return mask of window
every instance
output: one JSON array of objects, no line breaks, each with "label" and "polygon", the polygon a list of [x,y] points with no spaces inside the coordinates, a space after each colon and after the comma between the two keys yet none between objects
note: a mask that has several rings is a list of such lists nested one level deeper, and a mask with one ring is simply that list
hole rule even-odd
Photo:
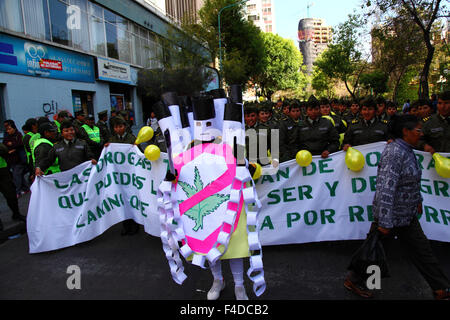
[{"label": "window", "polygon": [[130,62],[131,62],[131,54],[130,50],[131,40],[131,34],[129,31],[129,25],[127,20],[120,17],[117,17],[117,31],[118,43],[119,59],[123,61]]},{"label": "window", "polygon": [[51,41],[50,25],[49,20],[49,12],[47,4],[47,0],[23,0],[23,9],[24,13],[26,34],[39,39]]},{"label": "window", "polygon": [[70,4],[74,6],[78,7],[80,15],[79,19],[79,24],[71,29],[72,47],[79,49],[86,51],[90,51],[89,32],[88,15],[87,0],[70,0]]},{"label": "window", "polygon": [[93,4],[94,3],[89,2],[88,10],[89,14],[89,19],[90,41],[90,45],[91,51],[97,54],[101,55],[106,56],[105,28],[103,18],[103,9],[97,5]]},{"label": "window", "polygon": [[11,31],[20,32],[24,32],[22,14],[22,10],[20,1],[14,0],[2,0],[0,3],[0,27],[4,28]]},{"label": "window", "polygon": [[49,8],[50,12],[51,24],[52,37],[53,41],[60,44],[69,46],[71,43],[71,33],[67,26],[67,4],[66,4],[59,0],[49,0]]},{"label": "window", "polygon": [[119,47],[118,40],[117,27],[116,22],[118,17],[113,13],[105,9],[104,10],[105,28],[106,34],[107,56],[112,58],[119,59]]}]

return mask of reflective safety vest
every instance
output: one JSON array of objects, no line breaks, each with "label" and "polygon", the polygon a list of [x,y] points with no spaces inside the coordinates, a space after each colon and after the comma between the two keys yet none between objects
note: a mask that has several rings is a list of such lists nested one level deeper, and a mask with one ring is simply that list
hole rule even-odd
[{"label": "reflective safety vest", "polygon": [[60,128],[61,124],[57,121],[55,120],[54,122],[57,127],[58,132],[60,133],[61,132]]},{"label": "reflective safety vest", "polygon": [[[44,138],[40,138],[34,142],[32,149],[32,154],[33,164],[36,168],[35,157],[35,150],[41,143],[45,143],[50,144],[53,148],[53,144],[48,140]],[[59,169],[58,157],[53,164],[44,172],[45,176],[50,170],[53,173],[61,172],[60,167]]]},{"label": "reflective safety vest", "polygon": [[33,154],[33,146],[35,142],[36,141],[41,138],[41,137],[40,133],[38,133],[34,134],[30,139],[29,141],[30,151],[31,149]]},{"label": "reflective safety vest", "polygon": [[2,157],[0,157],[0,170],[1,168],[5,168],[7,167],[7,163],[5,159]]},{"label": "reflective safety vest", "polygon": [[95,126],[92,128],[85,124],[82,126],[88,135],[89,139],[97,143],[100,143],[100,131],[98,127],[96,126]]},{"label": "reflective safety vest", "polygon": [[[24,148],[26,152],[27,158],[28,163],[31,163],[32,157],[31,152],[29,151],[25,148]],[[22,140],[24,140],[25,136],[28,135],[31,137],[30,140],[31,142],[31,140],[35,134],[32,132],[28,132],[27,134],[23,136]],[[30,151],[31,150],[31,146],[29,143],[30,147]]]}]

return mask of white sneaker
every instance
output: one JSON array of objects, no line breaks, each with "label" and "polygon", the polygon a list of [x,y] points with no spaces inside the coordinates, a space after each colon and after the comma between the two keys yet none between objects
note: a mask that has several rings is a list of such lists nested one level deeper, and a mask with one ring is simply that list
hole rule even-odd
[{"label": "white sneaker", "polygon": [[235,288],[235,292],[236,300],[249,300],[249,299],[246,293],[245,288],[244,286],[236,286]]},{"label": "white sneaker", "polygon": [[225,282],[222,280],[215,279],[212,286],[207,295],[207,300],[217,300],[220,296],[220,292],[224,289],[225,285]]}]

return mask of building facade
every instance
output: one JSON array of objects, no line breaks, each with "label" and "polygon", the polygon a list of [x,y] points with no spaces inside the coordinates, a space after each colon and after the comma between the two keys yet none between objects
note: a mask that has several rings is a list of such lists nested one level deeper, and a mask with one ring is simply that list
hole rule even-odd
[{"label": "building facade", "polygon": [[323,19],[310,18],[300,19],[298,30],[298,37],[300,50],[303,56],[303,62],[307,69],[308,73],[311,73],[313,69],[313,65],[318,56],[325,50],[327,49],[328,45],[332,40],[332,28],[326,25]]},{"label": "building facade", "polygon": [[181,23],[185,19],[192,22],[196,22],[198,19],[198,12],[203,5],[204,0],[165,0],[165,9],[166,15],[177,23]]},{"label": "building facade", "polygon": [[13,119],[19,129],[28,118],[46,116],[53,120],[54,115],[63,109],[73,113],[79,111],[97,116],[97,112],[128,109],[135,120],[134,131],[144,124],[149,112],[145,97],[139,95],[137,89],[138,71],[143,68],[161,68],[165,49],[162,44],[162,40],[167,34],[168,27],[174,23],[165,16],[165,0],[0,0],[0,120]]},{"label": "building facade", "polygon": [[275,9],[274,0],[251,0],[245,3],[245,14],[248,20],[253,22],[261,31],[265,32],[276,33]]}]

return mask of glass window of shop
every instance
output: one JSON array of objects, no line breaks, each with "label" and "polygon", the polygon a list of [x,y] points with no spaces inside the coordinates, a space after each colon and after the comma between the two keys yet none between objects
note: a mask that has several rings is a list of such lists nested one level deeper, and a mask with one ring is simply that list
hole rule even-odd
[{"label": "glass window of shop", "polygon": [[22,9],[21,2],[16,0],[2,0],[0,3],[0,26],[5,29],[16,32],[23,33],[24,31],[23,24]]},{"label": "glass window of shop", "polygon": [[144,28],[88,0],[0,0],[0,28],[25,34],[39,40],[46,40],[87,52],[116,59],[148,68],[156,68],[161,66],[161,60],[164,54],[159,36]]}]

